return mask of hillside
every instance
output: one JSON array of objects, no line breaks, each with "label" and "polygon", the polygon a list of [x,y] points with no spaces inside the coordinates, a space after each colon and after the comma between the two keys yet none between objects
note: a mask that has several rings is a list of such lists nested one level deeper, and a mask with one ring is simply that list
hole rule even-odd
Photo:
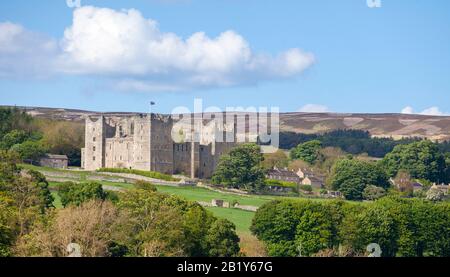
[{"label": "hillside", "polygon": [[[357,129],[369,131],[373,136],[401,138],[407,136],[413,136],[424,137],[435,140],[450,140],[450,117],[446,116],[431,116],[417,115],[395,114],[348,114],[326,113],[321,114],[317,113],[282,113],[280,117],[281,130],[307,134],[324,132],[337,129]],[[83,116],[90,115],[101,114],[96,112],[71,109],[45,108],[36,107],[17,107],[25,110],[31,115],[40,118],[48,118],[60,120],[79,121],[83,120]],[[135,113],[117,112],[109,112],[103,114],[112,115],[131,115]]]}]

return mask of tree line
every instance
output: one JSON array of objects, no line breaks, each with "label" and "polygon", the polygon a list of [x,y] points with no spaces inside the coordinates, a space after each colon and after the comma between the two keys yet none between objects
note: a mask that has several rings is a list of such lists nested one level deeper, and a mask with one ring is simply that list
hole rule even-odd
[{"label": "tree line", "polygon": [[362,204],[336,201],[286,200],[270,202],[264,205],[257,211],[252,223],[251,230],[267,246],[269,255],[285,257],[307,256],[328,257],[342,257],[365,256],[369,254],[367,248],[371,243],[379,244],[382,257],[416,257],[431,256],[448,257],[450,253],[450,204],[446,203],[437,204],[426,200],[410,199],[405,199],[397,197],[387,197],[374,202]]},{"label": "tree line", "polygon": [[17,108],[0,108],[0,150],[12,150],[17,153],[22,161],[33,163],[37,162],[45,153],[50,152],[54,154],[58,154],[67,155],[69,159],[69,165],[74,166],[81,166],[81,149],[84,144],[84,128],[83,124],[78,122],[60,121],[48,119],[41,119],[33,118],[24,111]]},{"label": "tree line", "polygon": [[[315,140],[320,141],[323,147],[337,147],[350,154],[356,155],[366,153],[370,156],[373,157],[381,158],[393,150],[395,146],[399,145],[408,144],[420,140],[420,138],[404,138],[399,140],[395,140],[392,138],[375,138],[371,137],[370,132],[362,130],[335,130],[321,134],[306,134],[291,132],[280,132],[280,149],[291,149],[302,143]],[[446,143],[444,147],[448,147]]]},{"label": "tree line", "polygon": [[236,234],[234,224],[227,220],[218,218],[195,202],[186,201],[178,197],[158,192],[152,184],[142,183],[135,184],[137,188],[118,193],[104,191],[100,183],[65,183],[59,186],[58,193],[64,208],[58,209],[53,208],[53,197],[48,183],[43,175],[35,171],[21,169],[17,164],[18,158],[15,152],[0,151],[0,256],[45,256],[60,257],[68,255],[67,249],[68,245],[74,243],[80,246],[81,254],[87,257],[121,257],[125,256],[150,257],[173,256],[202,256],[227,257],[240,255],[239,238]]}]

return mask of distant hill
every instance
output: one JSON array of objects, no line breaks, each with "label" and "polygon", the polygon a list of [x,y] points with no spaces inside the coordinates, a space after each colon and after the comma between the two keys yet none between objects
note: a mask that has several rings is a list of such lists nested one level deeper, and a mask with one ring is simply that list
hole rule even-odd
[{"label": "distant hill", "polygon": [[[393,137],[397,139],[411,136],[424,137],[435,140],[450,140],[450,116],[431,116],[417,115],[395,114],[354,114],[350,113],[346,114],[330,113],[282,113],[280,116],[281,131],[288,131],[307,134],[318,133],[339,129],[356,129],[369,131],[373,136],[384,137]],[[138,113],[117,112],[99,113],[97,112],[71,109],[46,108],[38,107],[17,107],[26,111],[32,116],[40,118],[49,118],[59,120],[82,121],[84,116],[89,115],[97,115],[101,114],[110,115],[132,115]]]}]

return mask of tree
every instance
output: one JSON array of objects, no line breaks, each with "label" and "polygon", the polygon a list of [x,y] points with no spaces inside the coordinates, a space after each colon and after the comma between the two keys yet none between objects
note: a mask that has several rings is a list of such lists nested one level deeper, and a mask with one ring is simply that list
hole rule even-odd
[{"label": "tree", "polygon": [[22,160],[28,160],[33,162],[37,162],[42,156],[44,156],[48,149],[40,142],[38,141],[25,141],[25,142],[21,144],[17,144],[11,147],[11,150],[19,154],[19,155]]},{"label": "tree", "polygon": [[332,236],[333,236],[332,230],[333,226],[331,213],[324,209],[313,209],[309,210],[305,210],[301,216],[296,229],[296,233],[295,244],[298,245],[302,256],[309,256],[322,250],[332,247],[333,240]]},{"label": "tree", "polygon": [[0,195],[0,257],[6,257],[11,256],[11,248],[14,242],[15,237],[14,234],[14,225],[12,224],[14,221],[14,212],[15,214],[14,208],[9,205],[13,201],[10,198]]},{"label": "tree", "polygon": [[81,162],[81,150],[84,146],[84,124],[79,122],[50,120],[48,119],[36,119],[35,122],[43,136],[42,143],[48,147],[51,153],[65,155],[69,158],[69,165],[76,166],[80,166]]},{"label": "tree", "polygon": [[232,149],[228,155],[223,155],[221,158],[212,178],[213,184],[219,184],[234,188],[242,189],[250,191],[260,191],[264,186],[265,170],[261,167],[261,163],[263,160],[260,147],[255,144],[242,144]]},{"label": "tree", "polygon": [[64,257],[69,255],[67,248],[69,244],[74,243],[80,246],[80,254],[84,257],[104,257],[111,256],[110,246],[114,244],[114,237],[122,217],[112,203],[105,201],[92,200],[81,204],[78,206],[72,206],[59,210],[53,215],[42,222],[38,222],[31,233],[20,237],[15,248],[15,254],[18,256],[35,256]]},{"label": "tree", "polygon": [[39,190],[39,197],[42,201],[42,205],[41,210],[43,211],[48,208],[54,208],[53,203],[54,199],[50,191],[48,182],[43,174],[37,171],[31,170],[30,170],[23,172],[23,175],[27,175],[36,186]]},{"label": "tree", "polygon": [[195,204],[195,205],[190,206],[188,210],[184,214],[184,230],[186,250],[186,254],[196,257],[205,256],[209,253],[208,241],[200,238],[206,238],[210,229],[212,224],[216,219],[211,213],[199,205]]},{"label": "tree", "polygon": [[3,138],[0,143],[0,149],[8,150],[13,146],[17,144],[20,144],[26,141],[29,137],[29,136],[25,131],[19,130],[12,130],[12,131],[6,134]]},{"label": "tree", "polygon": [[206,241],[208,248],[209,256],[216,257],[232,257],[237,256],[240,250],[239,243],[240,239],[235,232],[235,225],[229,221],[225,219],[217,219],[210,227],[206,236]]},{"label": "tree", "polygon": [[313,140],[300,144],[293,149],[291,151],[290,155],[292,159],[299,159],[307,162],[310,164],[314,164],[317,160],[319,157],[320,152],[319,152],[322,147],[322,143],[318,140]]},{"label": "tree", "polygon": [[101,184],[93,182],[87,183],[76,184],[71,182],[66,182],[61,185],[58,189],[58,193],[60,196],[62,205],[65,207],[72,205],[78,206],[84,202],[94,199],[103,200],[107,199],[107,193],[103,189]]},{"label": "tree", "polygon": [[343,159],[336,162],[332,169],[332,173],[328,181],[329,185],[334,189],[340,191],[349,200],[363,200],[363,190],[369,185],[374,185],[385,189],[389,187],[388,175],[375,163],[367,162],[354,159]]},{"label": "tree", "polygon": [[35,129],[32,123],[33,121],[32,117],[24,111],[22,111],[15,107],[13,108],[5,108],[1,107],[0,110],[0,139],[4,137],[5,135],[13,130],[22,130],[28,133],[32,133]]},{"label": "tree", "polygon": [[283,150],[279,150],[274,153],[266,154],[264,154],[264,159],[262,163],[262,166],[266,169],[272,169],[275,167],[279,168],[283,168],[288,167],[289,161],[288,157],[287,156]]},{"label": "tree", "polygon": [[396,175],[399,170],[404,170],[410,174],[412,178],[423,179],[438,183],[445,182],[447,178],[445,170],[446,170],[446,164],[444,155],[441,153],[437,144],[427,140],[416,142],[406,145],[402,145],[396,146],[392,152],[386,155],[381,164],[385,169],[388,175],[392,177]]},{"label": "tree", "polygon": [[386,190],[381,187],[373,186],[374,185],[369,185],[364,189],[363,194],[363,198],[367,200],[373,201],[385,196],[386,194]]}]

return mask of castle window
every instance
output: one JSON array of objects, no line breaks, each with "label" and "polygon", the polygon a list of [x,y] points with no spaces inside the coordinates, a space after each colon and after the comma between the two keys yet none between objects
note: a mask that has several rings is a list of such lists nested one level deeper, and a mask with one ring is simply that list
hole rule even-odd
[{"label": "castle window", "polygon": [[120,160],[122,160],[122,156],[120,156]]},{"label": "castle window", "polygon": [[96,147],[94,145],[93,147],[93,151],[95,152],[96,151]]},{"label": "castle window", "polygon": [[93,161],[97,160],[96,159],[94,155],[93,157]]},{"label": "castle window", "polygon": [[95,130],[95,126],[93,129],[94,133],[96,129]]},{"label": "castle window", "polygon": [[96,137],[93,137],[93,142],[97,141],[96,140]]}]

